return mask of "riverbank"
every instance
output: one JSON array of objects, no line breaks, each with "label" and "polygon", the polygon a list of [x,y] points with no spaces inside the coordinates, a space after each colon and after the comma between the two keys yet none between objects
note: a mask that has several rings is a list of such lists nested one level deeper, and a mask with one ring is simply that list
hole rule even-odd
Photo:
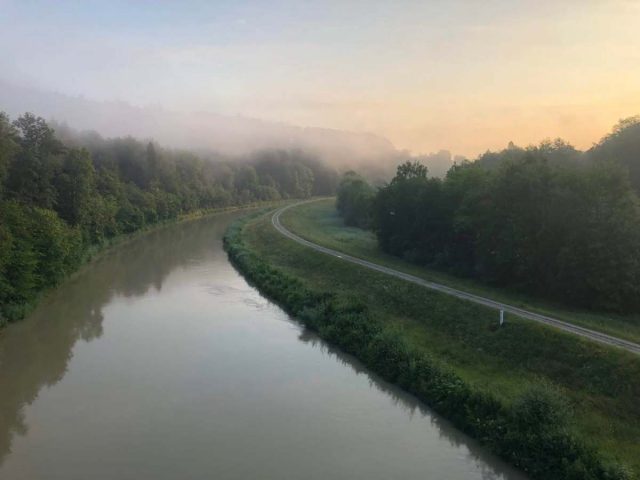
[{"label": "riverbank", "polygon": [[460,480],[523,480],[527,479],[401,390],[365,371],[359,362],[333,348],[265,298],[234,269],[222,247],[222,237],[231,221],[245,214],[244,210],[186,222],[142,235],[104,255],[46,298],[28,318],[5,329],[0,339],[0,479],[53,478],[117,478],[121,480],[203,478],[220,480],[345,479]]},{"label": "riverbank", "polygon": [[179,223],[190,221],[208,216],[246,209],[267,208],[285,203],[283,200],[275,202],[259,202],[245,205],[224,207],[195,211],[184,214],[173,220],[163,221],[148,225],[131,233],[120,234],[99,244],[90,245],[83,253],[81,260],[76,269],[56,284],[52,285],[38,293],[37,297],[30,302],[14,306],[13,316],[5,319],[0,311],[0,334],[7,325],[22,319],[35,309],[37,305],[41,302],[55,289],[65,282],[71,279],[94,261],[110,251],[113,247],[120,246],[142,235]]},{"label": "riverbank", "polygon": [[517,292],[492,287],[474,280],[459,277],[440,271],[419,266],[393,256],[386,254],[379,249],[377,240],[373,232],[354,227],[346,226],[336,210],[334,197],[301,205],[282,214],[281,221],[284,226],[301,237],[318,244],[327,247],[413,275],[428,281],[432,281],[544,315],[550,316],[571,323],[634,342],[640,343],[640,318],[636,315],[623,316],[609,313],[601,313],[570,308],[565,306],[555,304]]},{"label": "riverbank", "polygon": [[[269,217],[262,216],[235,225],[228,233],[226,240],[229,255],[240,270],[266,294],[286,307],[291,313],[337,346],[361,359],[368,367],[417,396],[506,459],[526,471],[534,478],[628,478],[622,470],[609,465],[619,459],[637,469],[638,448],[636,440],[640,415],[635,400],[637,392],[632,380],[640,373],[640,362],[632,356],[599,347],[540,326],[516,320],[510,321],[507,328],[497,329],[493,311],[443,296],[309,250],[283,237],[272,228]],[[566,412],[563,403],[576,413],[571,418]]]}]

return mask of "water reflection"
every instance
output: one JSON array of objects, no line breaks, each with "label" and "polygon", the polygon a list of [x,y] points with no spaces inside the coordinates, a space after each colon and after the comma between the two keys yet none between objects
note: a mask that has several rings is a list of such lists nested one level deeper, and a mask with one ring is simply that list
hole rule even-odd
[{"label": "water reflection", "polygon": [[315,333],[307,328],[303,328],[298,338],[303,342],[309,344],[318,349],[328,356],[334,358],[344,366],[350,369],[357,375],[364,375],[368,378],[370,386],[392,398],[395,406],[400,408],[412,418],[417,415],[427,418],[438,433],[440,438],[453,447],[466,447],[475,465],[481,472],[483,480],[494,480],[500,476],[512,478],[521,474],[504,464],[496,457],[488,453],[484,447],[458,430],[447,420],[429,409],[414,396],[402,390],[366,369],[358,359],[341,351],[326,343]]},{"label": "water reflection", "polygon": [[23,407],[33,402],[42,388],[54,385],[64,377],[75,344],[79,339],[87,342],[102,336],[103,308],[117,295],[129,298],[144,295],[151,289],[161,292],[165,278],[173,271],[190,264],[196,259],[202,260],[213,255],[225,255],[221,248],[211,248],[213,242],[219,242],[228,222],[238,213],[220,215],[217,220],[203,219],[161,229],[136,238],[108,252],[96,261],[82,269],[64,285],[53,293],[25,320],[12,325],[0,333],[0,466],[10,450],[13,436],[26,434],[28,430],[22,414]]},{"label": "water reflection", "polygon": [[[274,452],[268,449],[271,442],[277,444],[277,435],[260,445],[259,437],[248,439],[243,434],[247,416],[258,422],[264,421],[263,412],[283,414],[281,409],[271,407],[268,403],[291,402],[292,407],[316,394],[356,396],[358,404],[368,388],[345,392],[334,386],[335,373],[334,362],[313,363],[318,355],[305,355],[310,351],[321,351],[322,355],[336,360],[358,376],[365,375],[371,390],[381,392],[410,417],[423,422],[411,424],[427,430],[430,422],[443,444],[459,448],[463,457],[457,462],[471,461],[482,478],[523,478],[491,456],[414,398],[366,371],[359,362],[324,343],[313,333],[291,321],[292,335],[283,335],[282,312],[235,276],[221,247],[221,237],[229,221],[239,214],[228,214],[212,219],[199,220],[150,233],[113,250],[78,274],[53,294],[26,320],[10,327],[0,337],[0,464],[11,470],[10,456],[12,441],[16,450],[22,452],[15,437],[29,434],[25,413],[43,389],[54,385],[65,377],[76,344],[80,341],[89,342],[102,336],[106,316],[107,334],[93,349],[108,342],[113,336],[114,311],[104,308],[124,299],[159,296],[175,299],[194,298],[193,289],[215,302],[178,309],[180,315],[189,316],[208,309],[217,309],[218,323],[208,323],[211,329],[194,330],[190,339],[196,346],[184,340],[168,347],[167,364],[177,364],[174,374],[176,380],[170,392],[163,390],[166,372],[152,363],[146,371],[141,360],[135,379],[145,378],[147,391],[136,399],[135,407],[144,409],[147,401],[159,393],[186,402],[169,405],[189,406],[181,412],[187,417],[203,412],[216,430],[198,430],[195,426],[205,424],[199,417],[185,431],[186,436],[181,446],[189,449],[207,442],[219,442],[216,449],[223,458],[226,453],[224,444],[254,442],[254,454],[273,460]],[[174,449],[176,440],[166,435],[142,436],[139,446],[140,461],[157,456],[154,445],[146,445],[166,438],[165,453]],[[157,325],[171,328],[173,317],[166,323],[151,323],[153,330],[138,330],[136,342],[163,341]],[[287,430],[283,438],[295,438],[303,429],[274,420],[264,428],[269,432]],[[277,373],[278,368],[287,369],[290,364],[279,357],[274,345],[291,355],[291,364],[307,361],[291,377]],[[318,423],[309,422],[310,430],[322,430],[325,422],[310,405],[297,411],[301,418],[312,415]],[[324,392],[304,390],[306,378],[315,376],[326,383]],[[155,423],[155,410],[151,409],[149,425],[164,433],[174,431],[170,420]],[[193,471],[202,473],[211,454],[193,457]],[[422,439],[422,429],[416,437],[409,437],[401,420],[396,431],[401,437]],[[135,325],[121,322],[118,330],[132,336]],[[220,350],[201,362],[193,358],[215,348]],[[98,370],[89,368],[78,379],[92,379]],[[146,353],[135,349],[141,345],[132,342],[133,359]],[[216,337],[198,344],[197,337],[208,333]],[[353,420],[353,428],[365,430],[359,417]],[[59,385],[66,395],[77,393],[67,385]],[[117,351],[109,351],[110,356],[98,358],[112,363]],[[237,319],[226,324],[219,317],[238,315]],[[425,455],[442,453],[438,445],[432,445],[434,452],[425,451]],[[187,285],[179,296],[173,288],[183,283]],[[96,478],[109,472],[94,466]],[[341,404],[337,402],[327,412],[340,412]],[[76,361],[66,381],[72,378],[80,361]],[[451,460],[435,459],[445,469]],[[101,396],[107,389],[96,388],[91,392]],[[84,407],[85,397],[79,396],[74,401]],[[345,384],[360,384],[349,375]],[[377,431],[381,442],[385,442],[384,432]],[[130,386],[124,381],[115,385],[124,388]],[[278,318],[267,329],[268,319]],[[334,438],[322,438],[331,446]],[[19,460],[13,467],[14,471],[22,465]],[[229,365],[223,364],[228,357],[233,357]],[[386,413],[394,409],[385,407],[381,412]],[[269,343],[261,335],[272,336]],[[176,478],[164,471],[165,478]],[[311,348],[292,348],[303,344]],[[255,430],[248,429],[249,435],[257,434]],[[122,396],[121,402],[134,397]],[[76,432],[72,427],[67,434],[72,435]],[[135,410],[136,418],[144,411]],[[216,414],[228,422],[216,419]],[[112,451],[103,455],[118,455]]]}]

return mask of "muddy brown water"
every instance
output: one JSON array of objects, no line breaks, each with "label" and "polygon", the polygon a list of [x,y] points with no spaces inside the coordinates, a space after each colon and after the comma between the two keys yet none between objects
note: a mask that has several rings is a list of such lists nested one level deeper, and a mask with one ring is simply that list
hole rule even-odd
[{"label": "muddy brown water", "polygon": [[234,270],[222,248],[221,236],[236,212],[183,223],[141,236],[108,252],[57,289],[26,320],[12,325],[0,335],[0,479],[9,480],[274,479],[487,479],[522,480],[521,475],[410,396],[370,374],[354,359],[337,352],[263,297]]}]

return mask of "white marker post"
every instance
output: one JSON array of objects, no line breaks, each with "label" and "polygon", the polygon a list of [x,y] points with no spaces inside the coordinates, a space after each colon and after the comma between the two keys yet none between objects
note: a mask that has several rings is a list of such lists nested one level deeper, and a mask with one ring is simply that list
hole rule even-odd
[{"label": "white marker post", "polygon": [[504,323],[504,310],[500,310],[500,321],[499,325],[502,326]]}]

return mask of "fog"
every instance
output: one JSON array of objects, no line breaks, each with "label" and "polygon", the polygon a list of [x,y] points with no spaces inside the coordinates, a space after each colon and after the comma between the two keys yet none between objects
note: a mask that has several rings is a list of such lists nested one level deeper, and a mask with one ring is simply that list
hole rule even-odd
[{"label": "fog", "polygon": [[153,139],[169,147],[197,150],[214,150],[224,154],[241,155],[257,150],[269,148],[301,148],[320,155],[328,161],[338,164],[348,160],[357,163],[363,159],[374,160],[391,157],[396,151],[394,146],[385,138],[369,134],[317,128],[305,128],[239,116],[227,116],[209,112],[180,113],[159,107],[137,107],[122,101],[109,101],[101,102],[14,85],[6,82],[0,82],[0,106],[14,118],[27,110],[57,123],[64,123],[77,130],[94,130],[106,137],[131,136],[143,139]]},{"label": "fog", "polygon": [[[152,140],[165,147],[189,150],[207,157],[218,154],[233,158],[243,158],[258,151],[275,149],[292,150],[301,150],[320,159],[325,163],[339,171],[357,169],[377,183],[391,177],[397,164],[413,156],[407,151],[399,150],[385,137],[368,133],[344,131],[334,129],[303,127],[239,116],[231,116],[202,111],[189,113],[173,111],[160,107],[138,107],[122,101],[99,101],[31,88],[0,81],[0,108],[14,118],[28,111],[45,118],[59,131],[83,132],[94,131],[104,137],[123,137],[130,136],[143,140]],[[449,152],[443,150],[436,153],[417,157],[429,168],[432,175],[442,177],[453,163],[453,158]]]},{"label": "fog", "polygon": [[638,37],[639,3],[622,0],[602,1],[475,2],[471,1],[389,2],[210,2],[42,1],[0,0],[0,78],[13,84],[47,93],[48,98],[5,92],[0,106],[14,116],[25,110],[68,123],[76,129],[93,128],[108,136],[128,134],[154,138],[162,144],[240,152],[265,147],[294,145],[321,152],[332,162],[385,159],[395,149],[421,155],[444,149],[473,158],[489,149],[501,149],[510,141],[523,146],[559,136],[581,149],[587,149],[616,121],[640,111]]},{"label": "fog", "polygon": [[397,164],[412,155],[427,164],[432,175],[441,176],[462,155],[472,159],[486,151],[503,149],[511,140],[517,145],[537,144],[541,139],[561,137],[582,150],[590,148],[617,120],[640,112],[637,18],[640,13],[637,2],[502,2],[353,2],[294,3],[283,0],[269,6],[259,2],[86,2],[0,1],[0,108],[15,118],[27,110],[76,130],[94,130],[107,137],[130,135],[143,140],[152,139],[164,146],[240,157],[264,149],[302,149],[340,170],[357,169],[374,178],[389,178]]}]

